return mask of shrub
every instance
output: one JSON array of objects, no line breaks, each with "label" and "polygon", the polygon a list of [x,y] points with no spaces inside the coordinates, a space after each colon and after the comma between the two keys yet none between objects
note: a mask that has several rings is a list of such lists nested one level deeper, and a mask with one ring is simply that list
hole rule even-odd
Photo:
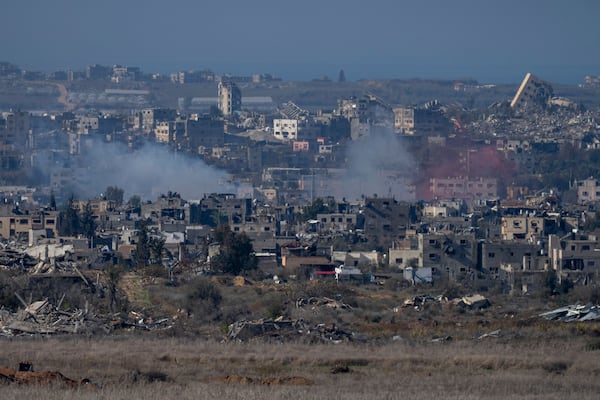
[{"label": "shrub", "polygon": [[144,268],[143,271],[144,275],[148,277],[163,278],[168,278],[168,275],[167,270],[164,266],[156,264],[152,264]]}]

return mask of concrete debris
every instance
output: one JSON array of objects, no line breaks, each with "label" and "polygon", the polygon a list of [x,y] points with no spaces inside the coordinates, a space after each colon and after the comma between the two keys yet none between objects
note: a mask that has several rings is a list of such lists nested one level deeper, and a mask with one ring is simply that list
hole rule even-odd
[{"label": "concrete debris", "polygon": [[465,296],[460,299],[456,299],[452,302],[461,307],[473,310],[486,308],[491,305],[490,301],[485,297],[476,293],[475,295]]},{"label": "concrete debris", "polygon": [[5,269],[22,268],[26,269],[30,268],[34,266],[38,263],[38,260],[21,251],[7,247],[0,250],[0,269]]},{"label": "concrete debris", "polygon": [[296,308],[300,308],[309,305],[315,307],[328,307],[334,309],[345,309],[350,310],[353,308],[347,304],[340,301],[325,297],[316,298],[318,297],[312,297],[308,299],[300,298],[296,301]]},{"label": "concrete debris", "polygon": [[448,342],[453,340],[452,336],[448,336],[450,335],[447,336],[437,337],[431,340],[432,343],[441,343]]},{"label": "concrete debris", "polygon": [[486,338],[496,338],[500,336],[500,334],[501,330],[499,329],[488,333],[485,333],[479,336],[478,339],[479,340]]},{"label": "concrete debris", "polygon": [[351,332],[347,332],[338,328],[334,325],[319,324],[315,326],[310,326],[302,320],[295,320],[285,319],[270,320],[239,321],[229,325],[227,339],[235,341],[245,341],[258,338],[277,339],[282,340],[287,339],[302,338],[333,343],[337,343],[351,341],[364,341],[364,337]]},{"label": "concrete debris", "polygon": [[447,301],[447,298],[443,296],[433,296],[427,294],[423,295],[418,295],[411,298],[405,300],[402,307],[413,307],[417,308],[426,304],[431,303],[442,303]]},{"label": "concrete debris", "polygon": [[97,315],[86,309],[76,309],[72,311],[61,310],[59,306],[53,305],[45,299],[28,304],[24,309],[11,313],[6,310],[0,310],[0,336],[10,336],[44,334],[86,334],[96,332],[109,333],[119,329],[138,330],[148,330],[169,329],[174,324],[171,318],[154,319],[139,313],[132,313],[125,319],[121,318],[119,314]]},{"label": "concrete debris", "polygon": [[571,305],[563,307],[544,313],[540,314],[541,317],[547,320],[567,322],[600,320],[600,306],[596,305],[591,305]]}]

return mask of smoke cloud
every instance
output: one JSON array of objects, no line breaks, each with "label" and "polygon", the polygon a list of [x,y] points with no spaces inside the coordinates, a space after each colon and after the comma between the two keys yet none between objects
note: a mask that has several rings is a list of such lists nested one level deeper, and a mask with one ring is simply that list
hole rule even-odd
[{"label": "smoke cloud", "polygon": [[346,163],[347,169],[342,181],[342,188],[343,196],[349,199],[357,199],[363,196],[393,197],[397,200],[404,200],[408,201],[416,199],[412,180],[415,174],[415,163],[413,158],[406,150],[399,137],[390,127],[372,126],[369,135],[353,142],[349,146],[346,153]]},{"label": "smoke cloud", "polygon": [[165,147],[148,143],[136,150],[132,150],[122,143],[106,143],[99,140],[86,140],[81,143],[81,158],[83,164],[78,176],[77,195],[83,198],[90,198],[99,196],[108,186],[116,186],[122,188],[125,193],[125,200],[134,195],[138,195],[144,200],[154,200],[159,196],[170,191],[179,193],[184,199],[200,199],[205,193],[220,192],[230,192],[235,190],[234,185],[229,182],[227,173],[206,164],[199,158],[184,154],[171,152]]}]

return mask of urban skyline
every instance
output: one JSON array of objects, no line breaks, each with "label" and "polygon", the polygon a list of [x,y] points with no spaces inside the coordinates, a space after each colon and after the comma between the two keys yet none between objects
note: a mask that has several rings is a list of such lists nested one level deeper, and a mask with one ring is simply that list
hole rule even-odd
[{"label": "urban skyline", "polygon": [[596,75],[600,70],[600,57],[594,50],[600,30],[594,20],[600,11],[600,3],[584,0],[574,2],[538,1],[487,3],[465,0],[450,3],[436,0],[415,3],[376,1],[367,5],[354,1],[321,3],[311,0],[303,2],[301,7],[265,0],[250,3],[234,1],[224,4],[200,4],[186,0],[178,0],[167,5],[163,1],[80,3],[68,0],[61,0],[49,3],[30,0],[4,5],[5,20],[0,29],[0,36],[5,38],[2,48],[2,59],[29,69],[45,70],[78,69],[94,64],[141,66],[146,71],[165,73],[181,70],[198,70],[206,68],[233,74],[271,73],[285,80],[308,80],[325,76],[335,78],[342,68],[349,80],[376,78],[421,78],[476,79],[481,82],[518,83],[524,71],[535,71],[550,81],[560,83],[577,83],[586,75]]}]

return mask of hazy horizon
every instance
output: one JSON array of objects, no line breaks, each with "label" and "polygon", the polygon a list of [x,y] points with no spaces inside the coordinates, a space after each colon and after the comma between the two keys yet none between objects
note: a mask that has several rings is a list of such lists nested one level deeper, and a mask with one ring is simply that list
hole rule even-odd
[{"label": "hazy horizon", "polygon": [[176,71],[210,69],[216,72],[249,75],[253,73],[270,73],[285,80],[309,80],[326,76],[335,81],[340,69],[344,69],[347,80],[424,78],[457,79],[473,78],[483,83],[519,83],[526,72],[531,72],[550,82],[573,84],[582,82],[585,75],[600,75],[600,54],[596,50],[600,27],[596,22],[600,9],[600,2],[592,0],[562,1],[509,0],[501,2],[426,0],[418,2],[375,0],[367,3],[355,0],[321,2],[316,0],[306,0],[299,4],[268,0],[215,2],[204,4],[190,0],[165,0],[82,2],[71,0],[23,0],[3,5],[4,22],[0,26],[0,59],[27,69],[50,71],[71,69],[79,70],[91,64],[138,66],[145,72],[171,73]]}]

